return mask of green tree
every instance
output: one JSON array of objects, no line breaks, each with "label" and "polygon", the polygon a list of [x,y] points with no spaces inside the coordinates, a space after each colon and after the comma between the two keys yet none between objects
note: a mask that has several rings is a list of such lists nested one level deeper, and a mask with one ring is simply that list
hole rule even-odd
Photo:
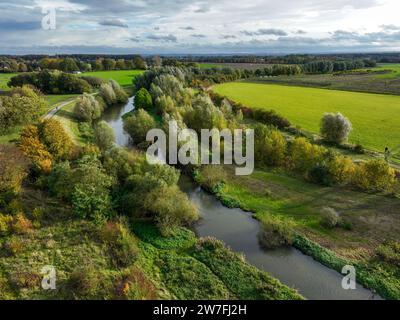
[{"label": "green tree", "polygon": [[150,110],[151,109],[153,105],[152,98],[149,92],[144,88],[142,88],[136,93],[135,98],[135,107],[138,108],[142,108],[146,110]]},{"label": "green tree", "polygon": [[100,149],[100,150],[105,151],[109,149],[114,145],[115,141],[115,135],[113,130],[105,121],[101,121],[95,126],[94,131],[94,140],[96,144]]},{"label": "green tree", "polygon": [[87,122],[92,122],[92,121],[97,119],[101,116],[102,110],[101,106],[98,102],[93,96],[88,94],[85,94],[77,98],[76,103],[74,109],[74,114],[79,120]]},{"label": "green tree", "polygon": [[136,145],[146,141],[146,136],[148,131],[156,127],[156,123],[154,119],[143,109],[139,109],[134,112],[131,116],[127,117],[124,121],[124,130],[130,135]]}]

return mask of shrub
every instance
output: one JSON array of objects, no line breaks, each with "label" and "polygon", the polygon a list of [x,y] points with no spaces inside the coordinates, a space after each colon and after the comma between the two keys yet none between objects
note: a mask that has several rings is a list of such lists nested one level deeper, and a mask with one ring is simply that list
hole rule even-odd
[{"label": "shrub", "polygon": [[355,185],[359,188],[366,191],[380,191],[387,192],[392,190],[396,182],[396,177],[395,170],[388,165],[385,161],[381,160],[369,160],[371,161],[364,162],[357,166],[355,171],[354,180]]},{"label": "shrub", "polygon": [[154,119],[143,109],[139,109],[134,112],[132,116],[127,117],[124,121],[124,129],[131,137],[136,145],[140,144],[146,141],[146,136],[148,131],[156,127],[156,123]]},{"label": "shrub", "polygon": [[14,194],[19,192],[21,188],[23,181],[27,175],[28,159],[24,155],[21,150],[14,146],[8,145],[0,145],[0,193],[10,192]]},{"label": "shrub", "polygon": [[29,272],[25,271],[16,271],[11,274],[10,279],[11,284],[16,287],[20,289],[25,288],[31,288],[39,287],[42,277],[39,273],[30,271]]},{"label": "shrub", "polygon": [[352,125],[348,118],[345,117],[340,113],[335,114],[331,113],[326,113],[323,117],[321,121],[321,127],[320,131],[323,138],[328,142],[340,144],[346,141],[352,129]]},{"label": "shrub", "polygon": [[152,214],[160,229],[164,235],[168,235],[173,228],[182,225],[188,225],[198,219],[198,213],[197,209],[189,200],[186,194],[185,194],[176,186],[164,186],[152,190],[146,197],[144,204],[145,209]]},{"label": "shrub", "polygon": [[137,245],[138,241],[130,232],[126,222],[121,218],[118,222],[108,222],[104,224],[101,230],[101,237],[106,244],[109,250],[110,254],[112,258],[112,263],[117,267],[126,267],[132,265],[134,262],[138,252],[138,247]]},{"label": "shrub", "polygon": [[326,165],[322,164],[314,167],[310,169],[308,174],[311,181],[317,184],[325,185],[328,186],[332,184],[332,181],[331,176],[329,170]]},{"label": "shrub", "polygon": [[96,144],[100,149],[100,150],[105,151],[109,149],[114,145],[115,141],[115,137],[114,130],[104,121],[99,121],[101,122],[97,123],[94,129],[94,141]]},{"label": "shrub", "polygon": [[90,76],[81,76],[81,80],[82,79],[89,83],[92,87],[96,88],[100,88],[101,85],[107,82],[107,81],[101,78]]},{"label": "shrub", "polygon": [[98,102],[93,96],[88,94],[84,94],[77,99],[74,109],[74,113],[75,117],[81,121],[90,122],[97,119],[101,116],[102,110]]},{"label": "shrub", "polygon": [[146,110],[150,110],[151,109],[153,105],[152,98],[149,92],[144,88],[142,88],[136,93],[135,98],[135,107],[140,108],[142,108]]},{"label": "shrub", "polygon": [[154,285],[138,267],[132,267],[125,273],[118,286],[117,286],[115,294],[117,299],[142,300],[154,300],[158,298],[157,290]]},{"label": "shrub", "polygon": [[258,236],[261,246],[267,249],[272,249],[283,246],[291,246],[293,242],[294,238],[293,223],[287,220],[277,217],[271,215],[267,215],[262,217],[261,221],[262,225],[262,229]]},{"label": "shrub", "polygon": [[254,144],[255,152],[255,159],[258,163],[263,164],[269,166],[279,166],[283,165],[285,161],[287,145],[286,141],[284,137],[278,130],[262,125],[257,125],[254,130],[255,130],[255,140]]},{"label": "shrub", "polygon": [[226,178],[226,174],[223,167],[219,165],[206,165],[201,168],[196,180],[203,187],[207,190],[212,191],[210,192],[215,191],[214,188],[216,188],[218,184],[225,182]]},{"label": "shrub", "polygon": [[276,127],[280,129],[284,129],[290,127],[291,123],[285,118],[276,113],[274,110],[272,110],[256,109],[252,111],[252,118],[266,125],[271,125]]},{"label": "shrub", "polygon": [[341,221],[341,218],[339,214],[334,209],[329,207],[326,207],[322,209],[321,214],[321,223],[324,227],[331,228],[331,229],[336,227],[340,225]]},{"label": "shrub", "polygon": [[10,229],[11,223],[13,219],[12,216],[8,215],[5,215],[0,213],[0,236],[5,236],[9,234],[10,233]]},{"label": "shrub", "polygon": [[55,165],[52,170],[47,180],[47,185],[51,194],[61,199],[68,200],[71,198],[73,182],[72,175],[73,172],[70,166],[69,162],[63,162]]},{"label": "shrub", "polygon": [[314,167],[322,163],[327,150],[320,146],[309,143],[305,138],[296,138],[291,144],[289,150],[289,161],[293,169],[301,173],[305,174],[309,170]]},{"label": "shrub", "polygon": [[12,236],[3,243],[3,248],[8,255],[11,256],[16,256],[20,254],[24,251],[25,247],[25,243],[20,239],[18,237]]},{"label": "shrub", "polygon": [[90,299],[99,298],[101,295],[101,291],[104,279],[103,275],[91,265],[88,265],[79,267],[72,271],[69,277],[68,282],[69,292],[71,292],[74,298],[83,299]]},{"label": "shrub", "polygon": [[351,158],[339,154],[335,154],[327,161],[327,167],[330,176],[330,180],[335,184],[341,184],[341,185],[350,183],[353,178],[355,171],[355,166]]},{"label": "shrub", "polygon": [[398,267],[400,267],[400,242],[398,241],[386,241],[386,242],[380,245],[377,249],[376,253],[379,258],[386,262],[394,265]]},{"label": "shrub", "polygon": [[13,219],[12,225],[11,227],[13,232],[20,235],[29,233],[32,231],[33,227],[32,222],[21,213],[18,213]]}]

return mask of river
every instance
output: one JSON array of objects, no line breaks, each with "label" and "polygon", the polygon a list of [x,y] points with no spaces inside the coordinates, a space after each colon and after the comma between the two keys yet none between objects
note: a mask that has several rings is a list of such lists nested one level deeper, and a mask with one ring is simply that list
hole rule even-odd
[{"label": "river", "polygon": [[[260,230],[260,224],[252,218],[250,214],[240,209],[230,209],[222,205],[214,196],[207,193],[197,186],[188,177],[182,177],[180,183],[181,189],[186,192],[190,199],[199,209],[201,219],[194,227],[196,233],[200,236],[212,236],[223,241],[233,250],[244,254],[248,262],[272,275],[283,283],[298,290],[306,299],[317,299],[332,300],[336,299],[349,300],[381,299],[379,296],[357,284],[356,290],[344,290],[341,285],[343,275],[326,267],[294,248],[285,248],[266,251],[260,247],[257,236]],[[127,148],[130,144],[130,137],[124,132],[122,116],[126,113],[134,109],[134,98],[132,97],[126,105],[108,109],[102,117],[114,130],[116,137],[116,144]]]}]

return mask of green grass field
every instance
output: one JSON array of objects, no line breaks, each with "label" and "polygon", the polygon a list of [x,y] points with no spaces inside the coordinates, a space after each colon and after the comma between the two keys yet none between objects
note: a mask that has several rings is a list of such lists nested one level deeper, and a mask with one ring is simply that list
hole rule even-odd
[{"label": "green grass field", "polygon": [[117,70],[115,71],[105,71],[87,72],[82,74],[82,75],[87,76],[92,76],[100,78],[107,80],[112,79],[116,81],[122,86],[128,86],[132,84],[132,79],[136,76],[141,74],[144,73],[144,70]]},{"label": "green grass field", "polygon": [[385,147],[394,148],[400,144],[400,97],[389,95],[362,93],[299,87],[265,84],[235,82],[218,85],[214,87],[214,91],[253,108],[273,109],[290,120],[295,125],[299,125],[304,129],[318,134],[321,118],[325,112],[340,112],[350,119],[354,129],[350,136],[350,143],[360,143],[367,148],[379,151],[383,151]]},{"label": "green grass field", "polygon": [[386,79],[394,79],[400,77],[400,64],[385,63],[381,64],[377,64],[379,65],[375,68],[370,69],[366,68],[361,70],[371,70],[375,71],[386,70],[392,70],[392,73],[377,75],[377,78]]},{"label": "green grass field", "polygon": [[0,73],[0,90],[8,90],[10,89],[7,84],[10,79],[14,76],[18,74],[15,73]]}]

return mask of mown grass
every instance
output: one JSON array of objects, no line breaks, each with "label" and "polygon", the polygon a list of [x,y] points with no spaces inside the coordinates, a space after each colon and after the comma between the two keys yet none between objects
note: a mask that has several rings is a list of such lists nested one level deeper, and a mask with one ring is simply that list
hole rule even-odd
[{"label": "mown grass", "polygon": [[76,118],[73,112],[73,109],[75,105],[75,101],[73,101],[67,105],[56,113],[53,118],[54,119],[60,122],[75,144],[83,146],[87,143],[87,139],[83,136],[79,129],[79,122]]},{"label": "mown grass", "polygon": [[65,95],[46,95],[45,98],[47,101],[49,105],[49,109],[50,109],[55,106],[66,101],[71,100],[79,96],[76,94],[67,94]]},{"label": "mown grass", "polygon": [[273,109],[290,120],[294,124],[314,133],[318,133],[321,119],[325,112],[340,112],[350,119],[354,128],[350,136],[350,143],[361,143],[364,147],[374,150],[383,151],[387,145],[391,150],[399,145],[400,139],[399,121],[400,107],[400,97],[396,96],[320,89],[266,84],[233,82],[214,86],[214,91],[253,108]]},{"label": "mown grass", "polygon": [[144,70],[114,70],[110,71],[100,71],[88,72],[81,74],[84,76],[91,76],[101,78],[107,80],[108,80],[112,79],[116,81],[122,86],[131,86],[133,78],[145,72]]}]

